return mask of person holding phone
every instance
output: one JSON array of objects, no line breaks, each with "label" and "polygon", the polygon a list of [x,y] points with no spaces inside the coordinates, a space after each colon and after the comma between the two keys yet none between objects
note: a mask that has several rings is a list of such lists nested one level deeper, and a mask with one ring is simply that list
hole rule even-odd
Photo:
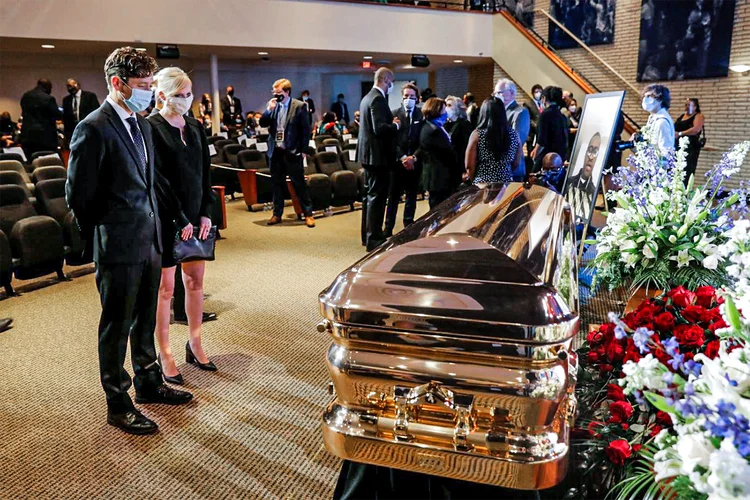
[{"label": "person holding phone", "polygon": [[[160,112],[149,118],[153,130],[159,203],[163,216],[163,239],[162,270],[157,309],[156,338],[159,345],[159,359],[164,379],[169,383],[182,384],[184,380],[176,365],[169,341],[170,304],[175,288],[175,272],[174,243],[176,231],[184,241],[194,237],[205,240],[208,236],[212,226],[210,216],[213,200],[210,178],[210,158],[206,136],[202,125],[197,120],[186,115],[193,101],[192,82],[184,71],[175,67],[161,69],[155,76],[155,88],[157,96],[164,104]],[[186,309],[190,338],[186,346],[186,362],[194,364],[202,370],[216,371],[216,367],[206,354],[202,342],[202,336],[205,260],[182,262],[182,278],[186,292]]]}]

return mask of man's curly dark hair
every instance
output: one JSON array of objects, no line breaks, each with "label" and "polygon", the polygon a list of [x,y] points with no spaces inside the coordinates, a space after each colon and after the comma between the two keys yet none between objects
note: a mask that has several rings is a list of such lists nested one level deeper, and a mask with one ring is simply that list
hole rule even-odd
[{"label": "man's curly dark hair", "polygon": [[111,76],[117,76],[126,83],[129,78],[144,78],[153,74],[158,70],[158,66],[154,58],[150,56],[144,51],[138,51],[132,47],[126,46],[114,50],[107,58],[104,65],[104,70],[108,88],[111,88]]}]

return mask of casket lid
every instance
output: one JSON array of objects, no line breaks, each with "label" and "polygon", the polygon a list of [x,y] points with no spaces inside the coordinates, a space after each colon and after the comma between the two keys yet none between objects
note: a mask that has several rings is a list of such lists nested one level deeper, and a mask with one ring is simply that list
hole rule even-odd
[{"label": "casket lid", "polygon": [[[344,272],[320,295],[321,311],[327,319],[343,325],[419,331],[482,338],[537,342],[561,341],[572,334],[569,327],[577,322],[577,283],[574,245],[571,239],[570,210],[563,197],[543,187],[513,183],[468,188],[407,228]],[[561,271],[567,275],[567,296],[561,295],[553,282],[560,282]]]}]

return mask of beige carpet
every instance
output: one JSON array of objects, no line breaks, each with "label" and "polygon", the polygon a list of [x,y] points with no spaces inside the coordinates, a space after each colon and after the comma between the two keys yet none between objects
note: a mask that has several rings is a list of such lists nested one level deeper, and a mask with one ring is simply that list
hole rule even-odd
[{"label": "beige carpet", "polygon": [[[321,413],[329,400],[324,355],[330,340],[314,328],[319,320],[316,295],[341,271],[365,254],[359,238],[360,211],[318,219],[318,228],[310,229],[293,219],[281,226],[267,227],[264,222],[269,212],[249,213],[240,199],[227,205],[229,226],[217,247],[218,260],[208,265],[206,279],[206,309],[219,313],[219,320],[204,326],[204,346],[220,370],[213,375],[182,364],[187,389],[194,393],[195,401],[187,407],[142,406],[160,426],[160,434],[144,437],[132,437],[106,425],[104,396],[98,381],[97,334],[99,307],[93,274],[74,268],[67,271],[78,276],[70,282],[56,283],[50,279],[32,282],[14,282],[24,295],[0,301],[0,317],[14,317],[14,328],[0,335],[0,498],[331,498],[340,462],[325,451],[319,430]],[[174,352],[182,354],[188,335],[187,326],[173,325],[171,338]],[[420,202],[419,213],[426,211],[426,202]]]}]

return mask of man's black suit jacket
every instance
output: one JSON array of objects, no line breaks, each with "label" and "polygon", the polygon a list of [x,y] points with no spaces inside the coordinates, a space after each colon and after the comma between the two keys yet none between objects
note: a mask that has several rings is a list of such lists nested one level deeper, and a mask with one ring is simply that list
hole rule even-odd
[{"label": "man's black suit jacket", "polygon": [[20,138],[22,143],[45,148],[56,152],[58,145],[58,140],[55,120],[62,118],[62,114],[59,110],[55,98],[43,91],[39,86],[23,94],[20,102],[22,110],[23,124]]},{"label": "man's black suit jacket", "polygon": [[103,105],[80,122],[73,133],[66,188],[66,199],[76,218],[84,238],[93,243],[94,259],[96,263],[113,264],[139,264],[150,257],[152,244],[161,252],[161,232],[154,185],[154,164],[155,156],[151,125],[139,115],[135,115],[145,143],[148,159],[145,173],[140,164],[136,148],[129,132],[111,105],[105,101]]},{"label": "man's black suit jacket", "polygon": [[344,120],[344,123],[350,123],[349,105],[343,105],[337,101],[331,105],[331,111],[337,115],[337,121]]},{"label": "man's black suit jacket", "polygon": [[223,123],[228,126],[231,125],[236,125],[235,120],[236,116],[243,116],[242,113],[243,113],[241,101],[238,97],[233,97],[234,105],[234,114],[231,113],[229,98],[225,95],[221,100],[222,120]]},{"label": "man's black suit jacket", "polygon": [[299,100],[303,102],[303,104],[307,107],[311,123],[315,121],[314,118],[315,110],[316,112],[315,104],[312,98],[308,97],[308,101],[304,101],[300,96]]},{"label": "man's black suit jacket", "polygon": [[[304,152],[309,145],[311,134],[311,126],[309,121],[307,108],[302,101],[295,99],[290,99],[289,104],[289,108],[287,111],[286,124],[284,132],[284,147],[289,153],[296,154]],[[279,105],[272,111],[266,110],[259,121],[261,127],[265,127],[269,128],[268,146],[270,152],[275,144],[275,139],[277,127],[277,113],[279,109]]]},{"label": "man's black suit jacket", "polygon": [[393,122],[393,116],[386,99],[378,89],[373,87],[370,91],[362,100],[360,106],[360,129],[357,147],[357,158],[362,165],[378,167],[391,168],[396,160],[396,136],[398,128]]},{"label": "man's black suit jacket", "polygon": [[70,141],[75,127],[79,121],[81,121],[91,113],[99,108],[100,104],[96,95],[92,92],[81,90],[80,102],[78,108],[79,112],[78,121],[76,120],[73,108],[73,95],[68,95],[63,98],[63,119],[66,139]]},{"label": "man's black suit jacket", "polygon": [[402,122],[396,136],[396,158],[397,160],[405,156],[414,155],[419,148],[420,134],[423,123],[423,117],[420,109],[415,107],[412,111],[411,124],[407,126],[407,112],[402,106],[391,112]]}]

